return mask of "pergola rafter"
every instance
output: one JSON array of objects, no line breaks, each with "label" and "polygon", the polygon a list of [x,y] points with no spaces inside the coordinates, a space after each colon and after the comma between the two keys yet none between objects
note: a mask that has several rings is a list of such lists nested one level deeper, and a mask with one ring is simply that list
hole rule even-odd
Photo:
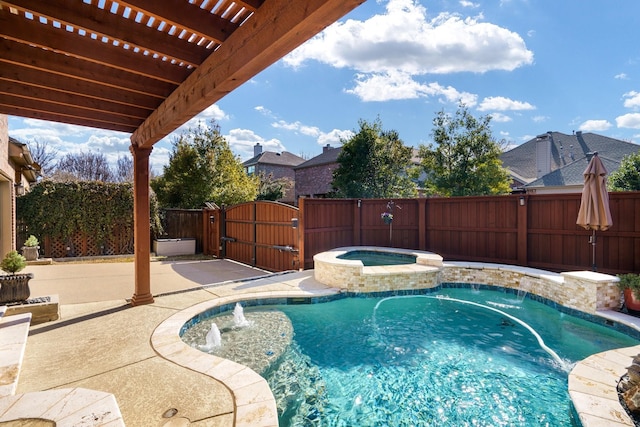
[{"label": "pergola rafter", "polygon": [[133,304],[152,302],[149,278],[148,157],[154,144],[206,108],[216,102],[354,8],[365,0],[58,0],[0,0],[0,113],[131,133],[134,162],[136,281]]}]

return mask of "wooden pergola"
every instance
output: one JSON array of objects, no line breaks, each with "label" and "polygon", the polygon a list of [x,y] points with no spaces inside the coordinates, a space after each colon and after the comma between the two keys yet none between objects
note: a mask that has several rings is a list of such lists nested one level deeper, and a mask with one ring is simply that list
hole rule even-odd
[{"label": "wooden pergola", "polygon": [[134,168],[135,286],[132,305],[153,303],[150,279],[149,159],[153,145],[190,119],[254,76],[360,4],[363,0],[9,0],[0,0],[0,113],[130,133]]}]

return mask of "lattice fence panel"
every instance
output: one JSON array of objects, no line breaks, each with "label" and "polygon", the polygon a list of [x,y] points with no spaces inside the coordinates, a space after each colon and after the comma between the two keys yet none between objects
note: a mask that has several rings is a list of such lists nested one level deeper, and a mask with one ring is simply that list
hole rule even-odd
[{"label": "lattice fence panel", "polygon": [[97,239],[79,232],[75,234],[70,238],[66,240],[60,239],[53,239],[46,236],[43,240],[45,257],[56,258],[91,256],[116,255],[129,255],[134,253],[133,230],[127,229],[120,229],[107,236],[99,245]]}]

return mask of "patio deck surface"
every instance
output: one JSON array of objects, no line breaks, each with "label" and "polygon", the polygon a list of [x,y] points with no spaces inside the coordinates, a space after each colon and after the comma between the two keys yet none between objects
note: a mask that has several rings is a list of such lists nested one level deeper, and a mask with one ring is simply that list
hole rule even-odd
[{"label": "patio deck surface", "polygon": [[[244,299],[254,297],[309,296],[336,292],[314,280],[312,271],[282,275],[274,275],[227,260],[155,262],[151,265],[152,291],[156,296],[153,304],[131,308],[127,300],[133,293],[133,263],[120,263],[29,266],[27,271],[35,274],[31,287],[32,297],[59,294],[61,319],[31,327],[16,392],[39,396],[38,391],[88,389],[114,394],[125,424],[130,427],[165,426],[274,426],[278,423],[268,409],[262,416],[253,409],[261,404],[252,384],[248,384],[246,396],[239,396],[237,390],[216,379],[220,361],[206,367],[207,359],[197,359],[181,350],[173,350],[176,325],[164,328],[172,318],[183,321],[182,316],[214,299]],[[616,425],[629,426],[634,425],[621,410],[614,393],[615,379],[624,373],[627,359],[640,352],[640,346],[593,356],[577,366],[570,376],[569,388],[584,426]],[[239,379],[246,381],[246,373],[238,372]],[[602,314],[618,318],[618,313],[610,312]],[[242,403],[252,410],[243,412]],[[630,322],[628,318],[615,320]]]}]

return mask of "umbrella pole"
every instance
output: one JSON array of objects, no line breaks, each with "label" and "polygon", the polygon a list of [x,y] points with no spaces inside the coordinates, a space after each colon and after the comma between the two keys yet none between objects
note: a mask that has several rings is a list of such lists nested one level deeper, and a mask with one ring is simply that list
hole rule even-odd
[{"label": "umbrella pole", "polygon": [[592,269],[593,271],[597,271],[596,260],[596,231],[595,228],[592,232],[591,240],[592,250]]}]

